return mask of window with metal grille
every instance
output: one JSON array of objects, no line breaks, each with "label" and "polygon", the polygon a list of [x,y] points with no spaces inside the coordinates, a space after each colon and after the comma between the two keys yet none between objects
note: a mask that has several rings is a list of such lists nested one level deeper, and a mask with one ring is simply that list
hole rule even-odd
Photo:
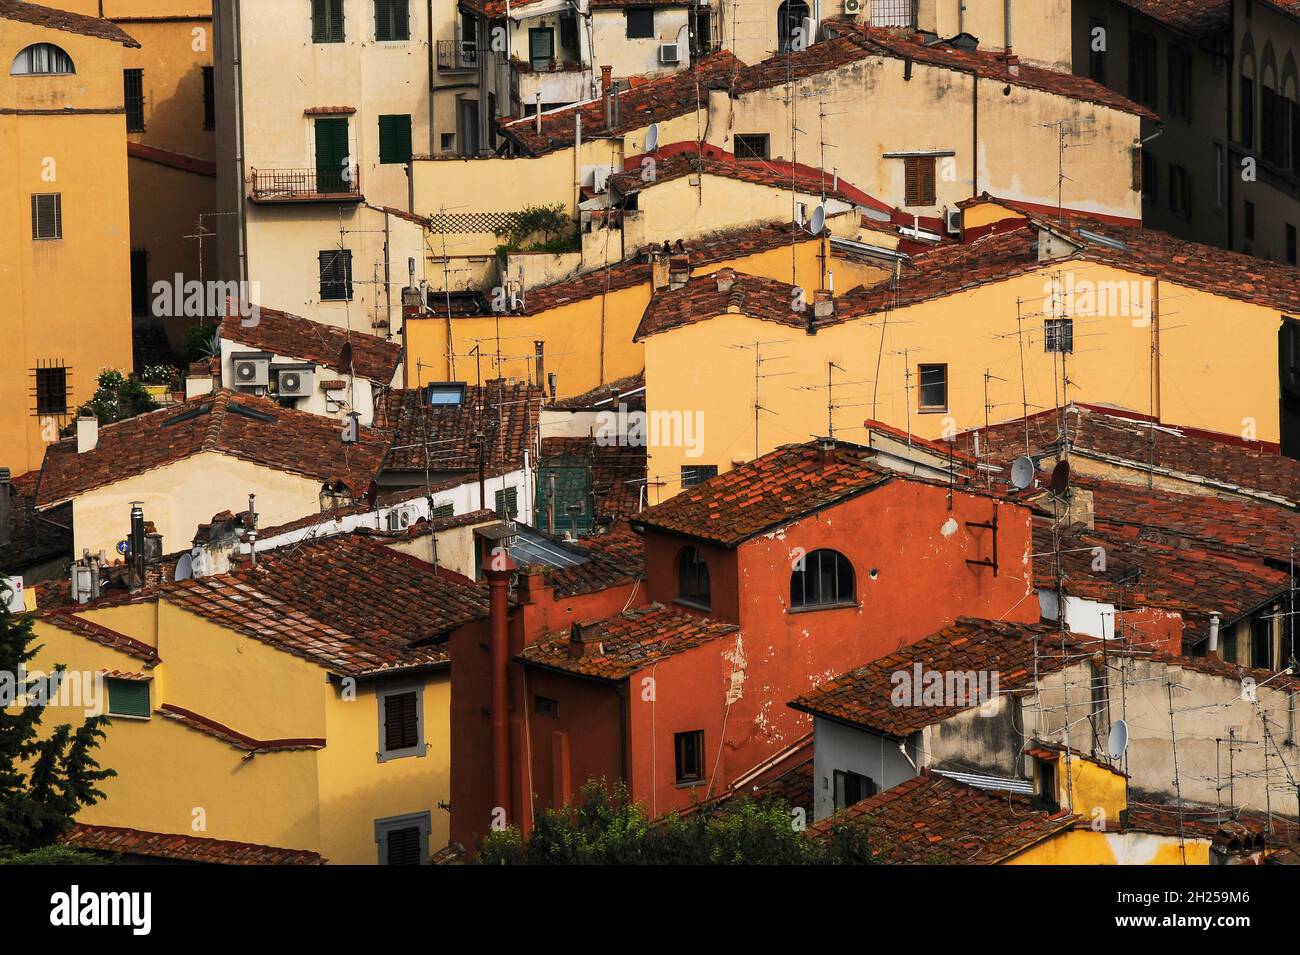
[{"label": "window with metal grille", "polygon": [[139,132],[145,130],[144,114],[143,69],[125,69],[124,74],[124,98],[127,126],[127,132]]},{"label": "window with metal grille", "polygon": [[410,161],[412,153],[412,127],[410,115],[381,115],[378,120],[379,130],[380,164],[404,164]]},{"label": "window with metal grille", "polygon": [[108,714],[112,715],[148,718],[151,714],[149,683],[144,681],[128,680],[107,677],[104,681],[108,696]]},{"label": "window with metal grille", "polygon": [[1133,31],[1130,36],[1130,68],[1129,83],[1130,97],[1137,101],[1155,107],[1157,98],[1157,46],[1155,38],[1151,35],[1140,31]]},{"label": "window with metal grille", "polygon": [[147,315],[150,311],[150,301],[148,275],[148,264],[149,254],[147,250],[140,248],[133,248],[130,254],[132,314],[137,315]]},{"label": "window with metal grille", "polygon": [[32,225],[32,239],[62,239],[61,193],[51,193],[49,194],[32,194],[31,199]]},{"label": "window with metal grille", "polygon": [[677,784],[694,784],[704,781],[704,735],[702,730],[675,734],[675,774]]},{"label": "window with metal grille", "polygon": [[423,755],[422,721],[421,716],[422,694],[419,688],[410,687],[399,690],[381,691],[379,695],[380,723],[380,746],[379,757],[381,761],[408,756]]},{"label": "window with metal grille", "polygon": [[1044,346],[1046,352],[1065,353],[1073,353],[1073,320],[1069,318],[1053,318],[1044,320]]},{"label": "window with metal grille", "polygon": [[374,0],[375,26],[375,40],[380,41],[400,41],[409,40],[409,0]]},{"label": "window with metal grille", "polygon": [[1168,65],[1169,83],[1168,92],[1169,112],[1172,116],[1187,121],[1191,121],[1192,97],[1192,55],[1186,48],[1170,45],[1168,53]]},{"label": "window with metal grille", "polygon": [[314,43],[327,43],[344,42],[345,37],[344,22],[344,0],[312,0],[312,39]]},{"label": "window with metal grille", "polygon": [[518,515],[517,496],[517,488],[510,487],[495,492],[495,502],[494,509],[500,517],[513,519]]},{"label": "window with metal grille", "polygon": [[756,159],[765,160],[769,158],[770,138],[768,134],[737,134],[734,138],[734,151],[737,159]]},{"label": "window with metal grille", "polygon": [[911,156],[904,158],[905,172],[905,205],[910,206],[933,206],[936,202],[935,184],[937,157],[929,156]]},{"label": "window with metal grille", "polygon": [[214,68],[206,65],[203,69],[203,90],[204,130],[215,130],[215,95]]},{"label": "window with metal grille", "polygon": [[626,24],[626,38],[635,39],[653,38],[655,34],[654,29],[654,10],[650,7],[633,7],[625,10]]},{"label": "window with metal grille", "polygon": [[353,292],[352,285],[352,250],[320,250],[318,257],[320,283],[320,297],[322,301],[351,300]]},{"label": "window with metal grille", "polygon": [[696,548],[688,546],[682,549],[678,558],[678,599],[701,608],[708,609],[711,603],[710,578],[708,566]]},{"label": "window with metal grille", "polygon": [[946,411],[948,406],[947,364],[922,364],[918,366],[919,378],[919,407],[921,411]]},{"label": "window with metal grille", "polygon": [[64,415],[68,414],[67,389],[67,368],[62,366],[34,368],[37,415]]},{"label": "window with metal grille", "polygon": [[697,465],[695,466],[682,466],[680,474],[681,478],[681,485],[683,489],[698,485],[716,476],[719,470],[716,465]]},{"label": "window with metal grille", "polygon": [[790,590],[791,608],[803,608],[848,606],[856,603],[855,576],[851,562],[841,553],[828,549],[817,549],[805,555],[792,572]]},{"label": "window with metal grille", "polygon": [[911,28],[915,26],[914,9],[914,0],[871,0],[870,9],[870,22],[873,27],[886,27],[890,26]]}]

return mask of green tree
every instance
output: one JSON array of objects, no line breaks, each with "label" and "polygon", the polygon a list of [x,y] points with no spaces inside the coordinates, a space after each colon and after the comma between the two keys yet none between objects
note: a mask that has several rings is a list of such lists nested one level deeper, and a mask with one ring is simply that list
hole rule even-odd
[{"label": "green tree", "polygon": [[[105,797],[95,784],[116,774],[112,769],[101,769],[92,754],[105,734],[106,716],[90,716],[76,730],[69,724],[58,725],[43,739],[38,736],[45,708],[36,705],[0,706],[0,853],[28,852],[55,844],[70,827],[77,811]],[[0,579],[0,682],[0,691],[13,695],[39,692],[41,680],[26,677],[26,668],[39,648],[32,645],[35,638],[30,615],[13,613],[7,606],[10,588]],[[6,698],[0,701],[10,705],[14,700]]]},{"label": "green tree", "polygon": [[[158,406],[140,382],[115,369],[107,368],[101,370],[97,378],[97,389],[91,399],[78,408],[78,416],[95,416],[102,425],[127,419],[148,411],[155,410]],[[75,422],[69,428],[69,434],[75,430]]]},{"label": "green tree", "polygon": [[591,780],[583,788],[574,804],[540,813],[530,838],[525,841],[516,827],[489,833],[482,841],[477,861],[482,864],[618,864],[737,865],[860,864],[873,862],[865,826],[836,824],[825,839],[810,839],[794,825],[794,814],[784,801],[741,798],[701,807],[688,814],[673,813],[652,822],[643,806],[631,801],[622,782],[610,788],[604,780]]}]

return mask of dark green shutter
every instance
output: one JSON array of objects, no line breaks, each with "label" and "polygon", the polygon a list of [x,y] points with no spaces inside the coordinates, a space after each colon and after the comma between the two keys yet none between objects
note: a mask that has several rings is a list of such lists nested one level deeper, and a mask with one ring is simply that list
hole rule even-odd
[{"label": "dark green shutter", "polygon": [[495,509],[499,516],[513,518],[517,515],[517,488],[511,487],[495,492]]},{"label": "dark green shutter", "polygon": [[108,711],[110,715],[119,715],[145,717],[150,715],[149,682],[125,680],[109,678],[105,680],[108,693]]},{"label": "dark green shutter", "polygon": [[315,43],[327,42],[326,9],[327,0],[312,0],[312,38]]},{"label": "dark green shutter", "polygon": [[407,115],[387,115],[379,117],[380,159],[381,164],[405,164],[411,160],[411,117]]},{"label": "dark green shutter", "polygon": [[348,152],[348,120],[344,118],[323,118],[315,120],[317,192],[324,193],[347,191],[348,184],[343,180],[343,164]]}]

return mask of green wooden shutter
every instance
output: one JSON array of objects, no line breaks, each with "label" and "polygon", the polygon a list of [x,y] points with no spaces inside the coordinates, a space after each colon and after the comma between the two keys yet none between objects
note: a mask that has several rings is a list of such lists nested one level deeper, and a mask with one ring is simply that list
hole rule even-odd
[{"label": "green wooden shutter", "polygon": [[495,509],[499,516],[514,518],[517,514],[517,489],[513,487],[495,491]]},{"label": "green wooden shutter", "polygon": [[327,42],[327,0],[312,0],[312,39],[314,43]]},{"label": "green wooden shutter", "polygon": [[348,152],[348,121],[344,118],[323,118],[315,120],[317,192],[345,192],[347,184],[343,177],[343,164]]},{"label": "green wooden shutter", "polygon": [[150,717],[150,695],[148,682],[109,678],[104,681],[108,692],[108,714],[115,715]]},{"label": "green wooden shutter", "polygon": [[411,117],[407,115],[387,115],[379,117],[380,159],[381,164],[405,164],[411,160]]}]

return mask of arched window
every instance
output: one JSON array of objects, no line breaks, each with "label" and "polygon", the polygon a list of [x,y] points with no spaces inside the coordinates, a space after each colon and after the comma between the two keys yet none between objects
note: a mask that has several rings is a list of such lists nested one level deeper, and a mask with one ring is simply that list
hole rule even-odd
[{"label": "arched window", "polygon": [[[790,50],[796,29],[802,27],[804,19],[810,17],[810,10],[808,4],[802,0],[785,0],[778,6],[777,17],[778,52],[786,52]],[[805,35],[802,39],[805,47],[812,38]]]},{"label": "arched window", "polygon": [[680,553],[678,559],[678,598],[683,601],[707,609],[711,605],[710,582],[708,566],[695,547],[685,547]]},{"label": "arched window", "polygon": [[70,74],[76,73],[72,58],[62,49],[50,43],[40,43],[28,46],[19,52],[14,61],[11,70],[11,75]]},{"label": "arched window", "polygon": [[791,575],[791,608],[810,608],[852,605],[856,601],[854,573],[850,561],[836,550],[820,549],[807,554]]}]

